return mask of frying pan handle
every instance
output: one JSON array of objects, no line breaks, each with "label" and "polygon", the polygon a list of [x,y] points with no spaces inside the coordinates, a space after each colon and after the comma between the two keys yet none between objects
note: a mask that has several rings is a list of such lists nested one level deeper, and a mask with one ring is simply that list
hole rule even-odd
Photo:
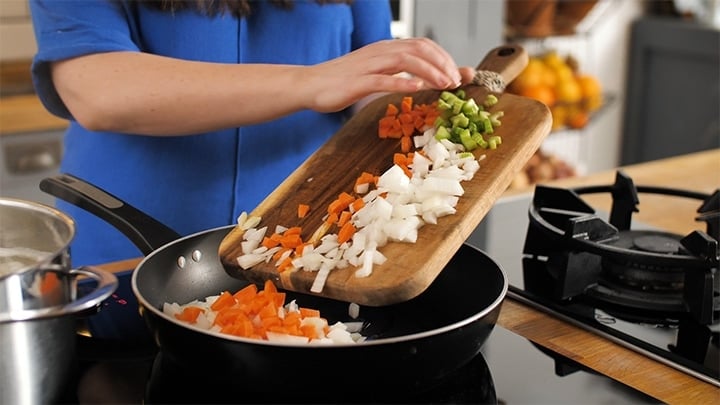
[{"label": "frying pan handle", "polygon": [[529,59],[527,52],[524,48],[516,44],[509,44],[496,47],[487,53],[484,59],[480,62],[476,68],[477,72],[473,83],[479,85],[486,87],[491,91],[502,92],[507,84],[514,80],[527,66]]},{"label": "frying pan handle", "polygon": [[124,234],[146,255],[166,244],[181,237],[178,233],[151,217],[103,190],[79,178],[66,174],[60,174],[43,179],[40,183],[40,189],[45,192],[83,209],[106,221]]}]

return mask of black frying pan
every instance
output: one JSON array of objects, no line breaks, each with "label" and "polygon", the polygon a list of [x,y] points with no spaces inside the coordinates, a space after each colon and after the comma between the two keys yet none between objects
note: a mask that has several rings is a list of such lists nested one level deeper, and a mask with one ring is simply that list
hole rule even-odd
[{"label": "black frying pan", "polygon": [[[458,369],[477,355],[495,325],[508,285],[504,272],[483,253],[464,244],[426,292],[409,301],[385,307],[361,307],[359,320],[365,324],[361,333],[369,338],[363,343],[324,346],[279,344],[203,331],[163,314],[162,305],[166,302],[184,303],[228,290],[234,292],[248,283],[234,278],[225,272],[217,254],[219,243],[233,227],[217,228],[173,240],[174,232],[112,196],[72,176],[60,175],[41,181],[41,189],[91,212],[113,224],[144,250],[153,249],[138,266],[132,275],[132,289],[137,298],[142,316],[163,356],[176,366],[199,375],[199,382],[209,373],[222,389],[238,393],[240,402],[250,393],[284,401],[328,399],[339,402],[389,400],[393,393],[420,392],[430,388],[445,375]],[[348,303],[315,296],[288,292],[288,300],[296,299],[299,305],[319,309],[331,324],[336,321],[353,321],[348,314]]]}]

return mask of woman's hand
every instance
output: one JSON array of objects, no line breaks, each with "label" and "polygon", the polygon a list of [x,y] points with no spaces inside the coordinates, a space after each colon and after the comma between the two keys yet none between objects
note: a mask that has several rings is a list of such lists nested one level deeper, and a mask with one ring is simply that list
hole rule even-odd
[{"label": "woman's hand", "polygon": [[306,77],[303,81],[306,94],[313,95],[307,98],[312,102],[306,107],[317,111],[328,112],[341,110],[374,93],[393,92],[407,93],[425,89],[446,89],[455,88],[472,81],[474,69],[467,67],[459,68],[449,54],[435,42],[425,38],[406,39],[382,41],[364,47],[344,56],[309,68]]}]

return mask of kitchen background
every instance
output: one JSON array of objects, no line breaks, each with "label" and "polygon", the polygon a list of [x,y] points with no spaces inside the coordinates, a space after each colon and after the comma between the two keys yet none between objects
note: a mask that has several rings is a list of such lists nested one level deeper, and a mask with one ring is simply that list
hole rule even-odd
[{"label": "kitchen background", "polygon": [[[598,105],[571,105],[590,118],[576,121],[565,120],[571,107],[559,101],[553,110],[557,125],[536,156],[512,186],[521,191],[528,184],[560,177],[591,174],[634,163],[720,147],[720,5],[715,0],[654,1],[624,0],[575,1],[495,0],[393,0],[395,15],[392,31],[396,37],[423,36],[433,38],[450,51],[460,65],[476,65],[489,49],[507,42],[520,42],[538,62],[547,62],[549,53],[597,82],[603,102]],[[39,180],[56,172],[62,149],[61,139],[65,123],[48,115],[33,96],[27,68],[35,46],[26,0],[0,0],[0,196],[16,197],[53,204],[51,198],[38,190]],[[501,400],[507,403],[638,403],[655,401],[601,376],[579,373],[559,378],[552,373],[553,363],[538,350],[528,350],[528,341],[502,328],[496,328],[484,350]],[[507,270],[519,255],[528,219],[516,213],[527,210],[529,194],[512,192],[500,199],[468,242],[480,248]],[[573,98],[566,95],[533,92],[521,86],[508,89],[549,102]],[[523,282],[509,270],[510,284]],[[516,366],[522,360],[522,371]],[[529,75],[524,82],[533,82]]]},{"label": "kitchen background", "polygon": [[[396,37],[426,36],[434,39],[447,48],[460,64],[475,65],[489,49],[505,42],[519,42],[538,58],[552,51],[562,59],[571,58],[576,72],[592,78],[602,95],[602,104],[569,125],[560,118],[568,115],[564,105],[553,109],[557,126],[543,146],[541,155],[530,163],[524,176],[519,176],[514,186],[521,187],[535,181],[567,176],[589,174],[627,164],[720,146],[718,84],[718,30],[720,9],[716,0],[649,1],[587,0],[559,1],[517,0],[393,0],[395,19],[392,30]],[[62,153],[60,140],[64,122],[47,116],[34,99],[26,67],[36,48],[26,0],[0,0],[0,94],[2,98],[0,172],[0,194],[49,202],[48,197],[37,191],[37,181],[54,170]],[[510,89],[548,102],[547,94],[525,89]],[[563,105],[561,94],[550,97]]]}]

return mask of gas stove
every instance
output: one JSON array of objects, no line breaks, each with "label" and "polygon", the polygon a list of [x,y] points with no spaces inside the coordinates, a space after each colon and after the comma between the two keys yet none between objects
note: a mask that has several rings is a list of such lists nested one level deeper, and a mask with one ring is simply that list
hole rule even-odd
[{"label": "gas stove", "polygon": [[[529,224],[523,251],[523,271],[524,287],[519,294],[642,350],[650,353],[667,364],[684,370],[716,385],[720,384],[718,349],[720,312],[720,281],[718,275],[718,235],[720,219],[720,190],[708,195],[682,190],[653,187],[635,186],[630,177],[618,171],[613,185],[568,189],[537,186],[529,210]],[[685,236],[651,229],[631,228],[633,213],[638,211],[639,193],[661,194],[670,197],[698,199],[697,220],[705,223],[705,230],[695,230]],[[580,196],[590,193],[611,193],[612,207],[607,220],[600,217]]]},{"label": "gas stove", "polygon": [[[474,243],[497,261],[509,274],[511,297],[707,382],[718,387],[718,328],[718,224],[720,213],[718,191],[708,194],[670,188],[635,186],[630,177],[618,170],[614,184],[571,189],[537,186],[533,195],[509,198],[493,207],[484,229],[474,235]],[[664,232],[635,220],[632,215],[642,209],[639,196],[646,202],[673,203],[672,199],[683,199],[686,205],[696,204],[698,228],[686,235]],[[570,375],[583,368],[555,353],[545,353],[554,359],[556,375]],[[603,212],[588,205],[584,200],[599,201],[608,196],[611,202],[610,212]],[[585,199],[585,194],[607,193]]]}]

